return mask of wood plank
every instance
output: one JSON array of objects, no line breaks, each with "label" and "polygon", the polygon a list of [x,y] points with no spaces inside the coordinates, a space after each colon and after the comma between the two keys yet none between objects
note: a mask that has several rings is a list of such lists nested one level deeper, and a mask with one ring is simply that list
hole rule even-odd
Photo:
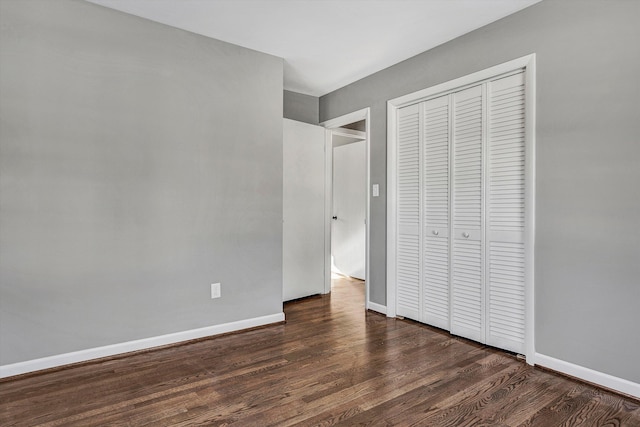
[{"label": "wood plank", "polygon": [[0,426],[61,426],[142,425],[165,426],[214,425],[261,426],[315,425],[421,425],[440,426],[489,425],[498,426],[603,425],[640,427],[640,402],[527,365],[507,353],[453,336],[447,332],[408,320],[391,319],[364,310],[364,287],[361,281],[345,278],[335,280],[332,294],[295,301],[285,304],[287,323],[139,353],[124,358],[110,359],[0,382]]}]

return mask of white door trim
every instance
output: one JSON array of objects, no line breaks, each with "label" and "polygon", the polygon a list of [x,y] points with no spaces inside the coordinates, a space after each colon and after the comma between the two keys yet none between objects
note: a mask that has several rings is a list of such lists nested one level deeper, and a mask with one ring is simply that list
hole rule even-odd
[{"label": "white door trim", "polygon": [[365,120],[366,181],[367,190],[366,199],[366,208],[365,257],[365,309],[369,309],[371,304],[370,301],[369,279],[370,263],[370,190],[371,186],[370,181],[370,108],[368,107],[321,123],[319,124],[327,129],[325,151],[325,175],[326,179],[325,204],[325,293],[329,293],[331,289],[331,238],[332,192],[332,167],[333,159],[332,140],[331,129],[338,128],[361,120]]},{"label": "white door trim", "polygon": [[535,93],[535,67],[536,57],[535,53],[428,88],[387,101],[387,278],[387,316],[396,317],[396,236],[397,183],[396,178],[397,122],[396,118],[398,109],[436,97],[453,90],[463,89],[501,75],[522,69],[526,71],[525,95],[526,111],[525,138],[526,142],[525,185],[525,198],[526,202],[525,219],[526,230],[525,235],[526,258],[525,262],[526,326],[526,361],[533,366],[535,357],[534,326],[534,278],[535,196]]}]

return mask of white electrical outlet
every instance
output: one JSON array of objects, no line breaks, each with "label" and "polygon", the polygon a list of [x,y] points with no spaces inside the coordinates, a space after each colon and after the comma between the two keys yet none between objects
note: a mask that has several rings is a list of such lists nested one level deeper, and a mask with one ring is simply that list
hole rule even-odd
[{"label": "white electrical outlet", "polygon": [[219,283],[214,283],[212,284],[211,285],[211,299],[220,298],[221,296],[221,284]]}]

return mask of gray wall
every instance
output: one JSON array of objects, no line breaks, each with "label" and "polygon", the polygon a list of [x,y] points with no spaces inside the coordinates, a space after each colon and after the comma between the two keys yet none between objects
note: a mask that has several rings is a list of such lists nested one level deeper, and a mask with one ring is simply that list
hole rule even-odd
[{"label": "gray wall", "polygon": [[[282,59],[182,31],[80,1],[62,0],[1,1],[0,6],[0,161],[0,365],[15,362],[282,312]],[[222,299],[210,300],[210,283],[222,282]]]},{"label": "gray wall", "polygon": [[283,97],[283,117],[289,119],[312,124],[319,124],[319,98],[312,96],[285,90]]},{"label": "gray wall", "polygon": [[385,304],[386,138],[386,100],[425,88],[532,53],[537,53],[537,142],[535,259],[536,350],[540,353],[640,383],[640,341],[638,337],[640,289],[640,59],[640,25],[640,2],[633,0],[546,0],[520,12],[324,96],[320,100],[320,120],[324,121],[366,107],[371,106],[371,182],[381,184],[381,197],[371,199],[371,297],[374,302]]}]

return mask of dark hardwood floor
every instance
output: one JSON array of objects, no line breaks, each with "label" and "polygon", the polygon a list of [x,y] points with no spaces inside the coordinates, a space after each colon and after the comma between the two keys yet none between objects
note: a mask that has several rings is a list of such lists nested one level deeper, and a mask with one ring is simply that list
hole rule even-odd
[{"label": "dark hardwood floor", "polygon": [[69,368],[16,379],[0,383],[0,425],[103,426],[110,425],[155,426],[217,425],[262,426],[313,425],[444,426],[640,426],[640,406],[639,402],[530,366],[503,352],[452,336],[445,332],[410,321],[389,319],[374,313],[364,313],[363,283],[355,280],[335,280],[332,296],[314,297],[285,304],[287,323]]}]

